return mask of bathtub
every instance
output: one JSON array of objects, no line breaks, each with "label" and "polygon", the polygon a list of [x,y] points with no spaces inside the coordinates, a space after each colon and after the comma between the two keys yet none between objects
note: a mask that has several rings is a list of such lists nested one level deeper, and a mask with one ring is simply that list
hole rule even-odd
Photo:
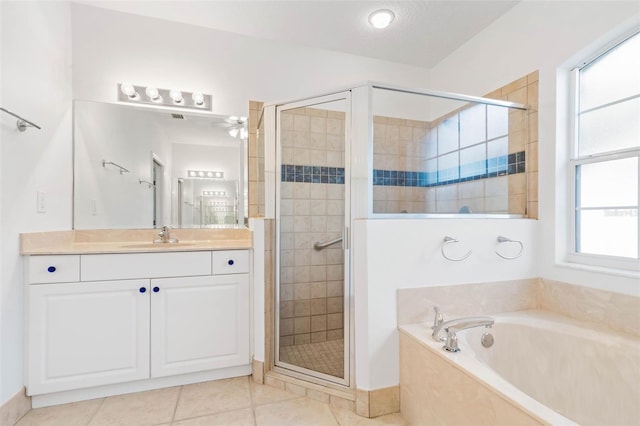
[{"label": "bathtub", "polygon": [[[410,424],[448,424],[471,425],[489,424],[616,425],[640,425],[640,339],[601,329],[588,328],[585,323],[548,313],[535,311],[493,315],[495,323],[492,329],[476,328],[457,332],[461,352],[451,353],[442,350],[442,344],[432,340],[430,324],[400,325],[400,370],[401,412]],[[495,344],[489,348],[482,347],[481,336],[486,331],[493,333]]]}]

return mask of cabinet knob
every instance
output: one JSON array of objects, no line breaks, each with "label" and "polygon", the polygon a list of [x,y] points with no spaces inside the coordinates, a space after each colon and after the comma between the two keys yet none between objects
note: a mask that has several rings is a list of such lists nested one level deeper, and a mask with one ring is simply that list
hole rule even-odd
[{"label": "cabinet knob", "polygon": [[56,267],[54,266],[49,266],[47,269],[48,272],[51,273],[55,272],[56,271]]},{"label": "cabinet knob", "polygon": [[156,293],[160,291],[160,288],[156,286],[154,287],[153,288],[153,292],[154,292]]},{"label": "cabinet knob", "polygon": [[233,266],[234,265],[234,261],[233,259],[229,259],[227,263],[228,263],[229,266]]},{"label": "cabinet knob", "polygon": [[146,287],[140,287],[139,290],[140,293],[145,293],[146,291]]}]

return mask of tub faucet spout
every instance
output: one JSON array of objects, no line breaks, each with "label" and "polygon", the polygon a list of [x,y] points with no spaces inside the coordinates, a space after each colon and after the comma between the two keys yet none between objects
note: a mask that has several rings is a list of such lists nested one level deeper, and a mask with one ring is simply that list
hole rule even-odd
[{"label": "tub faucet spout", "polygon": [[[456,332],[471,328],[484,326],[488,328],[492,326],[495,321],[492,317],[484,316],[480,316],[476,317],[466,317],[445,321],[434,327],[434,330],[432,336],[435,341],[441,341],[445,342],[444,349],[451,352],[457,352],[461,349],[458,348]],[[446,337],[441,337],[440,334],[443,329],[447,333]]]},{"label": "tub faucet spout", "polygon": [[432,328],[433,330],[441,324],[443,323],[443,316],[441,312],[437,306],[434,306],[434,310],[435,312],[434,316],[434,320]]}]

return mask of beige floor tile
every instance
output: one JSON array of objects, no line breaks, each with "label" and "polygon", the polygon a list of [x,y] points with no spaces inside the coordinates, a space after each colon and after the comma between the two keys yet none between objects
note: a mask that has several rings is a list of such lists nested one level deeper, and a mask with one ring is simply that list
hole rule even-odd
[{"label": "beige floor tile", "polygon": [[238,378],[226,379],[184,386],[182,390],[175,414],[174,421],[224,412],[243,408],[247,408],[251,406],[251,397],[248,377],[240,377]]},{"label": "beige floor tile", "polygon": [[32,409],[21,419],[16,424],[16,426],[64,426],[87,425],[105,399],[103,398],[54,406]]},{"label": "beige floor tile", "polygon": [[257,406],[277,402],[298,398],[301,398],[302,396],[283,390],[270,386],[257,384],[252,382],[251,385],[251,389],[253,404]]},{"label": "beige floor tile", "polygon": [[255,424],[252,408],[247,408],[206,416],[200,417],[174,422],[171,426],[254,426]]},{"label": "beige floor tile", "polygon": [[282,426],[286,425],[305,426],[338,426],[336,419],[330,409],[328,404],[321,403],[305,397],[277,403],[260,406],[255,408],[256,424],[259,426]]},{"label": "beige floor tile", "polygon": [[370,419],[360,416],[349,410],[333,407],[331,409],[341,426],[381,426],[385,425],[394,426],[406,426],[406,422],[399,413],[382,416],[376,418]]},{"label": "beige floor tile", "polygon": [[89,425],[92,426],[107,426],[117,425],[130,426],[157,425],[171,421],[176,404],[177,399],[180,392],[180,387],[167,388],[130,394],[120,395],[107,398],[102,405]]}]

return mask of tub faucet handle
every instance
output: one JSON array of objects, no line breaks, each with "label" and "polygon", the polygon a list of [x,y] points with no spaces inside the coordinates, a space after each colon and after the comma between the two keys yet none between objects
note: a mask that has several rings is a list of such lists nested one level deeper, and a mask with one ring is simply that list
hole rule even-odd
[{"label": "tub faucet handle", "polygon": [[447,329],[446,328],[447,333],[446,342],[444,346],[443,345],[443,349],[449,352],[458,352],[460,351],[457,338],[456,333]]},{"label": "tub faucet handle", "polygon": [[435,315],[434,316],[434,320],[432,328],[434,330],[443,323],[443,316],[441,312],[437,306],[434,306]]}]

